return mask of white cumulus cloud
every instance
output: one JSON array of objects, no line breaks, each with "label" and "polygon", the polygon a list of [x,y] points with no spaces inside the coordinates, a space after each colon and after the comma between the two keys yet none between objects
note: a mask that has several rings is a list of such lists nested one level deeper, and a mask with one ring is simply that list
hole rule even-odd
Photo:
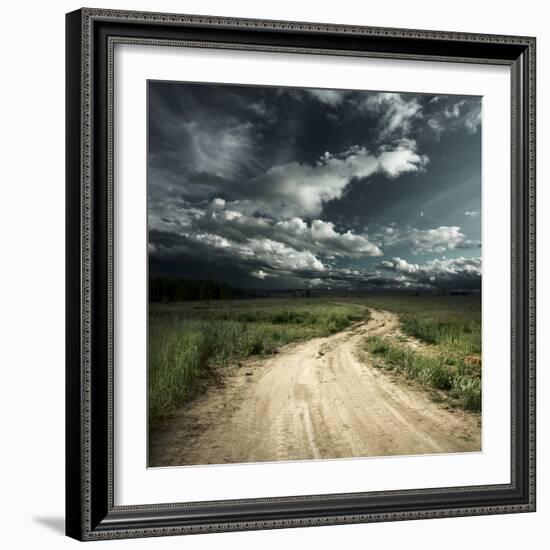
[{"label": "white cumulus cloud", "polygon": [[391,246],[400,245],[409,247],[413,253],[428,252],[442,253],[446,250],[474,248],[480,248],[480,242],[467,239],[459,226],[439,226],[439,227],[427,229],[420,229],[412,227],[407,227],[403,229],[397,227],[384,228],[373,236],[373,241],[378,243],[383,246]]},{"label": "white cumulus cloud", "polygon": [[441,288],[450,289],[455,288],[468,289],[479,289],[482,270],[481,258],[468,258],[464,257],[454,258],[437,258],[429,261],[424,264],[412,263],[397,257],[392,259],[381,262],[380,267],[385,270],[395,273],[406,286],[413,286],[429,288]]},{"label": "white cumulus cloud", "polygon": [[332,200],[341,198],[353,178],[367,178],[376,173],[382,173],[394,179],[402,174],[421,171],[428,162],[428,156],[417,153],[415,141],[402,139],[395,147],[387,148],[376,154],[363,147],[355,146],[344,152],[336,155],[326,152],[313,164],[294,162],[273,167],[263,174],[253,179],[247,187],[249,195],[256,193],[255,201],[242,202],[240,206],[249,210],[255,203],[258,210],[268,213],[276,212],[287,217],[302,216],[314,217],[320,214],[324,204]]}]

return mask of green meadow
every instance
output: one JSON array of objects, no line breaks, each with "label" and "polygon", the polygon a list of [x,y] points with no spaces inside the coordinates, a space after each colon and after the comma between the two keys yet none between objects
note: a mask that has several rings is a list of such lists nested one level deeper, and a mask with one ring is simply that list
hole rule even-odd
[{"label": "green meadow", "polygon": [[398,313],[401,321],[401,329],[406,335],[416,338],[427,345],[418,349],[412,348],[404,341],[373,336],[366,339],[365,349],[381,361],[377,364],[384,369],[396,371],[416,380],[426,387],[446,392],[453,402],[465,409],[475,411],[481,411],[481,295],[433,296],[376,296],[366,300],[369,305]]},{"label": "green meadow", "polygon": [[326,300],[288,299],[250,299],[246,300],[225,300],[170,303],[151,303],[149,311],[149,420],[154,424],[166,416],[179,404],[203,391],[216,378],[218,370],[248,357],[273,354],[282,346],[289,343],[335,333],[368,316],[367,310],[360,305],[334,303]]},{"label": "green meadow", "polygon": [[149,419],[152,426],[170,414],[174,408],[199,394],[219,377],[220,370],[251,356],[265,356],[275,353],[285,344],[333,334],[369,317],[366,306],[393,311],[400,316],[402,332],[427,345],[415,350],[398,338],[366,337],[362,348],[372,355],[375,366],[402,374],[431,389],[446,393],[452,402],[467,410],[481,411],[481,309],[479,296],[443,296],[427,295],[413,296],[395,294],[352,297],[284,298],[209,300],[182,302],[152,302],[149,307]]}]

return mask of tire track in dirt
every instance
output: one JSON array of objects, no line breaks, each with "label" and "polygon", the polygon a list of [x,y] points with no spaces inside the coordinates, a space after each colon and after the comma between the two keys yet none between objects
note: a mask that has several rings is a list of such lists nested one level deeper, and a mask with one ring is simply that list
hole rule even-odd
[{"label": "tire track in dirt", "polygon": [[426,392],[412,385],[403,383],[373,367],[369,355],[358,357],[357,349],[362,340],[369,335],[384,336],[399,327],[398,315],[386,311],[369,308],[371,314],[369,320],[334,335],[286,346],[272,357],[247,361],[241,366],[228,369],[223,383],[181,408],[164,424],[151,433],[150,466],[236,463],[325,458],[337,458],[479,451],[481,447],[480,417],[463,411],[448,409],[430,399]]}]

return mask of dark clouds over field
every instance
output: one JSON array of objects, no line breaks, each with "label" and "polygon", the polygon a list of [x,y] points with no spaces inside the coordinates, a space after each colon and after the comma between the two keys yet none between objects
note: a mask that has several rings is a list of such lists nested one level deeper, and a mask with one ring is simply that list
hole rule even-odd
[{"label": "dark clouds over field", "polygon": [[149,82],[149,108],[148,204],[150,273],[215,279],[248,288],[365,288],[474,289],[480,287],[481,263],[481,98],[431,95]]}]

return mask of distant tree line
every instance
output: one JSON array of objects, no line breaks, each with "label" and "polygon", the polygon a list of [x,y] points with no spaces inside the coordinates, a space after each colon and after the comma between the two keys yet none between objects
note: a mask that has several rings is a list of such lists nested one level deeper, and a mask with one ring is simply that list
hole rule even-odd
[{"label": "distant tree line", "polygon": [[240,291],[226,284],[216,282],[211,280],[163,277],[152,277],[149,281],[149,302],[156,302],[196,301],[205,300],[227,300],[240,297]]}]

